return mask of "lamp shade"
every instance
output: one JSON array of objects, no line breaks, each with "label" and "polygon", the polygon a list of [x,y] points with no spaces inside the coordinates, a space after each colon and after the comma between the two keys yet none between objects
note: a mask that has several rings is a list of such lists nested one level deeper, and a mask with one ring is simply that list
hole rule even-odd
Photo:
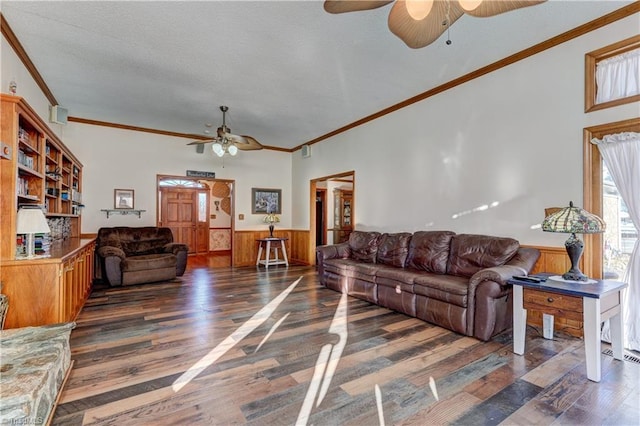
[{"label": "lamp shade", "polygon": [[575,207],[571,201],[569,206],[558,210],[545,217],[542,223],[542,230],[547,232],[576,233],[588,234],[595,233],[603,233],[606,229],[606,224],[601,218],[581,208]]},{"label": "lamp shade", "polygon": [[45,216],[43,212],[40,208],[21,208],[17,214],[16,234],[30,234],[49,233],[51,232]]},{"label": "lamp shade", "polygon": [[268,215],[263,218],[263,222],[268,223],[279,223],[279,217],[273,213],[269,213]]}]

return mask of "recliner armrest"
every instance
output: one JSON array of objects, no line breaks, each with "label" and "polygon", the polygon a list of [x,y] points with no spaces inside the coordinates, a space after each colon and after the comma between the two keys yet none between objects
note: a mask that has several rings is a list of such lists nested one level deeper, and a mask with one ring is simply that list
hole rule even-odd
[{"label": "recliner armrest", "polygon": [[186,270],[188,255],[188,245],[181,243],[172,243],[174,242],[165,244],[163,248],[164,252],[175,254],[177,262],[176,267],[176,276],[182,276]]},{"label": "recliner armrest", "polygon": [[188,245],[181,243],[168,243],[163,246],[163,251],[167,253],[172,253],[176,255],[180,252],[183,251],[188,252]]},{"label": "recliner armrest", "polygon": [[127,258],[123,250],[117,247],[111,246],[104,246],[99,248],[97,252],[100,257],[104,258],[111,257],[113,256],[118,257],[123,260]]}]

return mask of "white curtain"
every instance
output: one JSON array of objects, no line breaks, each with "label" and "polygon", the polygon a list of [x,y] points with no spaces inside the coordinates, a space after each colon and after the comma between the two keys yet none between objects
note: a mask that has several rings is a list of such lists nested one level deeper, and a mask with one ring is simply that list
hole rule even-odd
[{"label": "white curtain", "polygon": [[[611,175],[620,195],[628,208],[630,217],[636,229],[640,231],[640,133],[630,132],[604,136],[603,140],[593,139],[592,142],[597,144],[603,160]],[[635,243],[623,280],[629,285],[625,292],[623,301],[624,321],[625,347],[635,350],[640,352],[640,237]],[[610,341],[608,321],[602,335],[603,340]]]},{"label": "white curtain", "polygon": [[596,81],[597,87],[596,100],[596,104],[640,94],[640,49],[636,49],[598,62],[596,68]]}]

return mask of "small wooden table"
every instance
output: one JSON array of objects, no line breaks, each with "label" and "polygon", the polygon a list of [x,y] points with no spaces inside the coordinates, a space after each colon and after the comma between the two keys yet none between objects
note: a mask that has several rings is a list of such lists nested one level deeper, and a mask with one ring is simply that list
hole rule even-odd
[{"label": "small wooden table", "polygon": [[[287,238],[268,237],[270,238],[258,239],[256,240],[259,245],[256,266],[263,265],[267,268],[271,265],[278,265],[283,264],[287,266],[289,265],[287,255],[285,241],[289,240]],[[278,249],[282,250],[283,259],[279,259]],[[266,250],[265,259],[262,259],[263,248]],[[274,250],[274,258],[271,258],[271,251]]]},{"label": "small wooden table", "polygon": [[543,312],[547,321],[544,337],[548,339],[553,338],[553,314],[583,321],[587,376],[589,380],[599,382],[601,378],[601,322],[610,319],[611,340],[614,358],[623,361],[623,327],[622,290],[627,287],[627,283],[607,280],[594,280],[590,283],[569,282],[553,280],[553,274],[535,274],[535,276],[546,277],[546,281],[535,283],[514,279],[508,281],[513,287],[513,352],[519,355],[524,355],[525,344],[527,308]]}]

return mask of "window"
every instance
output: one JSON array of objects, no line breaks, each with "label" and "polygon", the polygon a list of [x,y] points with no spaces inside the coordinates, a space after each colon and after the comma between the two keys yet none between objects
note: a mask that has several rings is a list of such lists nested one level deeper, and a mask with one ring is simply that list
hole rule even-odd
[{"label": "window", "polygon": [[[601,138],[608,134],[624,132],[640,132],[640,118],[633,119],[591,127],[584,130],[583,149],[583,180],[584,184],[583,193],[584,202],[582,207],[586,210],[603,218],[609,229],[614,221],[620,229],[620,240],[622,240],[622,234],[628,234],[624,219],[626,207],[621,204],[613,209],[619,213],[620,220],[616,219],[610,223],[611,219],[607,220],[606,206],[612,204],[609,198],[617,193],[617,189],[612,188],[612,182],[605,167],[603,167],[603,162],[597,146],[591,143],[592,138]],[[583,257],[584,265],[583,272],[590,277],[603,278],[606,273],[611,271],[607,269],[607,243],[603,234],[585,234],[585,251]],[[626,236],[624,244],[628,244],[634,235]]]},{"label": "window", "polygon": [[603,278],[608,279],[621,280],[623,276],[630,258],[635,242],[638,237],[638,233],[630,218],[627,206],[621,197],[615,184],[605,164],[602,165],[603,185],[603,213],[602,218],[608,226],[604,234],[603,271]]},{"label": "window", "polygon": [[585,112],[593,111],[633,102],[640,101],[640,34],[586,54],[585,59]]}]

